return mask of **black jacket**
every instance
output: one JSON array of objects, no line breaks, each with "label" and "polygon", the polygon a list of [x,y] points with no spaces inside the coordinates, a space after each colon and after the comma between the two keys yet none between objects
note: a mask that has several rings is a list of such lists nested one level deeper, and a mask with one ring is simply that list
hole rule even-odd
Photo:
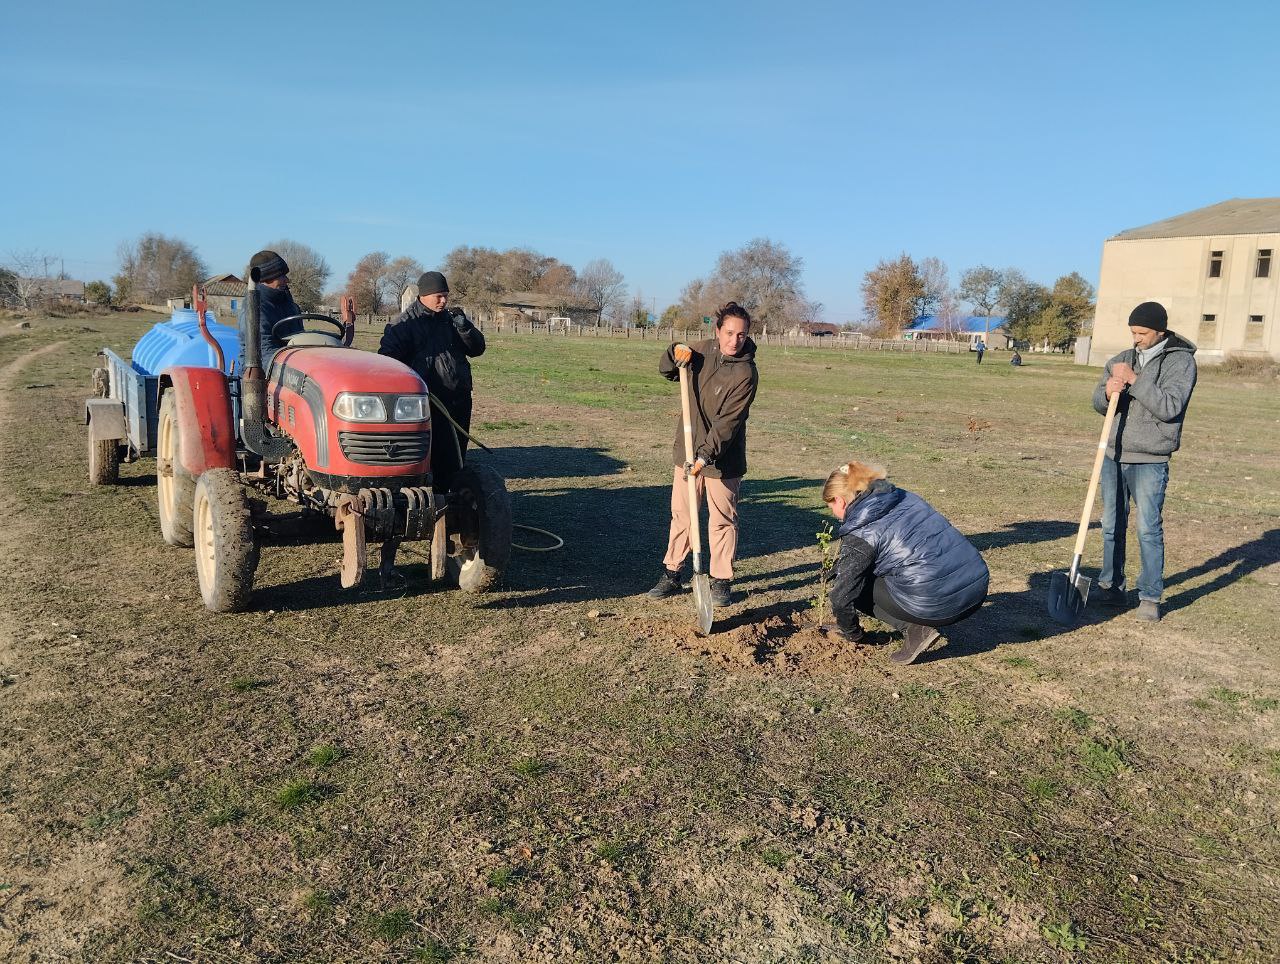
[{"label": "black jacket", "polygon": [[469,358],[481,356],[486,348],[483,333],[473,326],[460,309],[438,312],[429,309],[416,301],[390,324],[386,326],[378,351],[383,355],[394,358],[412,367],[425,381],[429,391],[448,406],[469,399],[473,385]]},{"label": "black jacket", "polygon": [[[744,477],[746,470],[746,424],[758,386],[758,372],[754,360],[756,345],[749,337],[738,356],[725,356],[719,349],[717,340],[714,338],[689,344],[694,353],[691,365],[691,408],[694,457],[703,459],[706,464],[705,474],[714,478],[734,479]],[[679,381],[679,370],[673,356],[674,343],[666,350],[659,364],[659,373],[673,381]],[[672,463],[678,467],[685,463],[682,414],[677,420]]]},{"label": "black jacket", "polygon": [[885,580],[891,596],[905,612],[925,620],[946,620],[955,618],[986,598],[989,578],[988,567],[972,544],[921,497],[879,479],[849,506],[838,532],[842,543],[832,579],[831,604],[838,621],[854,615],[854,607],[867,579],[873,575]]},{"label": "black jacket", "polygon": [[[303,322],[297,322],[285,327],[278,337],[272,334],[275,324],[285,318],[300,314],[302,310],[297,304],[288,289],[278,289],[259,283],[257,287],[259,302],[258,326],[264,368],[270,368],[270,358],[285,346],[285,339],[303,329]],[[242,301],[238,312],[243,346],[248,298]],[[243,370],[243,348],[241,367]]]}]

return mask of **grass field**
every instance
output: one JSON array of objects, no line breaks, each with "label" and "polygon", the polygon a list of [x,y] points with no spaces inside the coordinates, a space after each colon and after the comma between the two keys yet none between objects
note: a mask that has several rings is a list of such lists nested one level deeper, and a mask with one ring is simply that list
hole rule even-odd
[{"label": "grass field", "polygon": [[[427,587],[425,557],[404,549],[407,592],[339,591],[333,536],[267,541],[250,612],[212,616],[201,607],[191,554],[160,543],[151,461],[125,465],[118,488],[87,486],[82,406],[98,347],[128,352],[149,318],[36,319],[0,336],[0,602],[0,957],[13,960],[160,961],[1271,961],[1280,942],[1280,653],[1280,403],[1275,382],[1247,383],[1204,372],[1172,472],[1167,509],[1167,619],[1155,626],[1095,610],[1070,631],[1044,617],[1048,573],[1066,567],[1101,421],[1088,404],[1096,372],[1032,354],[1018,371],[995,352],[978,368],[971,357],[771,348],[760,351],[761,390],[752,414],[736,601],[707,640],[694,636],[690,600],[647,601],[665,543],[676,390],[657,376],[654,342],[504,336],[476,364],[476,431],[514,492],[517,521],[559,532],[567,545],[555,553],[516,552],[502,592],[477,598]],[[832,466],[854,455],[881,461],[970,535],[993,571],[990,603],[914,667],[889,664],[883,631],[852,651],[829,644],[810,628],[819,565],[820,483]],[[1094,529],[1085,561],[1096,566],[1100,538]]]}]

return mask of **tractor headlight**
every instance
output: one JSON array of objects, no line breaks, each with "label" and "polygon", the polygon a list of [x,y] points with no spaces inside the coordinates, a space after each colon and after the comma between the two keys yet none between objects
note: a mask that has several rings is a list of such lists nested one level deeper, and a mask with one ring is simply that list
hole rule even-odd
[{"label": "tractor headlight", "polygon": [[338,394],[333,406],[333,414],[340,419],[357,422],[387,422],[386,408],[381,397],[374,395],[344,393]]},{"label": "tractor headlight", "polygon": [[406,395],[397,398],[394,405],[393,420],[399,422],[416,422],[425,421],[429,418],[428,395]]}]

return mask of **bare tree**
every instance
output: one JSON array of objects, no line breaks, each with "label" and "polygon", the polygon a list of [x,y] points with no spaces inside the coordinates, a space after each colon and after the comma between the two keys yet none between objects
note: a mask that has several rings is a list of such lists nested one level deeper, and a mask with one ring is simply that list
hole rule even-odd
[{"label": "bare tree", "polygon": [[621,309],[627,287],[624,277],[609,260],[601,258],[588,262],[579,273],[577,281],[579,295],[589,308],[597,313],[597,325],[601,324],[606,314],[613,316]]},{"label": "bare tree", "polygon": [[722,253],[708,285],[710,292],[726,300],[734,300],[747,309],[762,327],[776,326],[780,328],[806,320],[810,313],[810,304],[805,298],[802,281],[803,259],[792,254],[785,245],[765,238],[755,238],[739,249]]},{"label": "bare tree", "polygon": [[406,256],[401,256],[389,261],[383,270],[379,283],[383,304],[400,305],[406,288],[416,281],[423,272],[423,266],[413,258]]},{"label": "bare tree", "polygon": [[944,262],[939,258],[930,256],[922,259],[916,267],[922,286],[922,292],[917,304],[916,313],[917,317],[939,314],[940,308],[945,300],[952,294],[949,278],[949,270]]},{"label": "bare tree", "polygon": [[348,277],[346,289],[347,295],[354,299],[356,313],[377,314],[382,306],[382,279],[389,262],[389,257],[385,252],[377,251],[366,254],[359,260]]},{"label": "bare tree", "polygon": [[47,271],[48,264],[56,259],[31,249],[20,251],[11,251],[8,260],[8,269],[0,272],[0,302],[8,302],[24,309],[30,309],[43,293],[48,280]]},{"label": "bare tree", "polygon": [[986,319],[984,343],[989,344],[992,314],[1002,303],[1003,276],[1001,272],[984,265],[979,265],[964,272],[959,290],[959,296],[974,306],[980,315]]},{"label": "bare tree", "polygon": [[114,279],[118,303],[155,304],[169,298],[189,295],[193,286],[207,277],[208,269],[192,245],[182,240],[155,233],[146,233],[134,242],[124,242],[119,246],[120,268]]},{"label": "bare tree", "polygon": [[444,260],[442,271],[450,282],[452,296],[455,301],[471,309],[490,312],[501,302],[503,293],[499,279],[501,256],[495,249],[481,246],[472,247],[463,245],[451,250]]},{"label": "bare tree", "polygon": [[288,239],[283,239],[267,245],[266,249],[276,251],[288,263],[290,288],[294,299],[304,311],[312,311],[322,303],[324,288],[331,274],[331,269],[324,257],[308,245]]}]

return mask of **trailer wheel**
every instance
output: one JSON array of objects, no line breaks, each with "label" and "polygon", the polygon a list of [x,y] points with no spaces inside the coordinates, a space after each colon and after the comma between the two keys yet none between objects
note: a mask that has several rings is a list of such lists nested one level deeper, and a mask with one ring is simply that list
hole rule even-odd
[{"label": "trailer wheel", "polygon": [[197,481],[194,494],[193,523],[197,573],[201,593],[205,606],[212,612],[234,612],[244,609],[250,598],[258,557],[258,551],[253,532],[250,507],[238,475],[233,469],[215,468],[204,472]]},{"label": "trailer wheel", "polygon": [[88,481],[94,485],[115,485],[119,479],[120,449],[116,439],[105,439],[95,440],[90,433],[88,444]]},{"label": "trailer wheel", "polygon": [[192,516],[196,480],[182,465],[180,457],[180,434],[176,410],[176,397],[173,392],[166,392],[160,401],[157,430],[157,483],[158,511],[162,536],[166,544],[188,548],[193,545]]},{"label": "trailer wheel", "polygon": [[452,488],[462,522],[462,549],[448,559],[449,573],[459,588],[468,592],[483,592],[495,587],[509,561],[512,538],[512,515],[511,500],[503,479],[496,471],[484,466],[465,467],[456,474]]}]

